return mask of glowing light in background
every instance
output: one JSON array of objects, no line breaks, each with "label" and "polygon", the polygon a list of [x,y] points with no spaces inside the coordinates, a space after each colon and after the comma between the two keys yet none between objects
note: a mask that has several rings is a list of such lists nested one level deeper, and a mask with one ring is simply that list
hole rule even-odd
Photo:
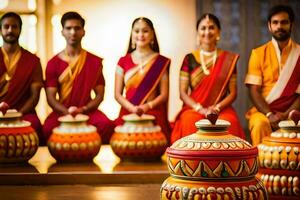
[{"label": "glowing light in background", "polygon": [[100,168],[103,173],[112,173],[115,166],[120,162],[120,158],[116,156],[112,150],[110,145],[102,145],[100,150],[96,157],[93,160],[94,163]]},{"label": "glowing light in background", "polygon": [[36,10],[36,0],[28,0],[27,6],[29,10],[34,11]]},{"label": "glowing light in background", "polygon": [[48,173],[49,168],[54,164],[56,163],[56,161],[51,155],[48,149],[48,147],[39,147],[36,153],[28,162],[32,165],[37,169],[39,173],[44,174]]},{"label": "glowing light in background", "polygon": [[0,3],[0,10],[4,9],[8,6],[9,0],[1,0]]},{"label": "glowing light in background", "polygon": [[59,52],[60,51],[65,48],[65,44],[66,44],[64,39],[61,34],[61,26],[60,22],[61,16],[60,14],[55,14],[57,15],[53,15],[51,19],[52,30],[53,42],[53,52],[51,53],[55,54]]},{"label": "glowing light in background", "polygon": [[61,2],[61,0],[52,0],[53,4],[55,5],[59,5]]}]

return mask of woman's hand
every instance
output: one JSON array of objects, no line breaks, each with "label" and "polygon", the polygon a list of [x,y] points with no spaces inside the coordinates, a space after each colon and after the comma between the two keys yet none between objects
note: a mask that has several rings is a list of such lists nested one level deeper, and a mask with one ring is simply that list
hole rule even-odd
[{"label": "woman's hand", "polygon": [[132,113],[136,114],[140,116],[143,114],[144,114],[144,113],[143,109],[139,106],[133,106],[131,110],[131,114]]},{"label": "woman's hand", "polygon": [[208,108],[205,108],[203,107],[199,109],[198,113],[202,114],[202,115],[206,116],[208,111]]}]

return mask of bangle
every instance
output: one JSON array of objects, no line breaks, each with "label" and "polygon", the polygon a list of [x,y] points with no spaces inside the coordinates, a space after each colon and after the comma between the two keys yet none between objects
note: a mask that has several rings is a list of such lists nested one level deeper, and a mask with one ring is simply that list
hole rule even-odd
[{"label": "bangle", "polygon": [[265,116],[268,117],[273,114],[271,111],[267,113],[266,112]]},{"label": "bangle", "polygon": [[150,109],[153,109],[153,102],[149,102],[147,103]]},{"label": "bangle", "polygon": [[204,107],[199,103],[195,103],[197,104],[193,105],[193,109],[197,112]]}]

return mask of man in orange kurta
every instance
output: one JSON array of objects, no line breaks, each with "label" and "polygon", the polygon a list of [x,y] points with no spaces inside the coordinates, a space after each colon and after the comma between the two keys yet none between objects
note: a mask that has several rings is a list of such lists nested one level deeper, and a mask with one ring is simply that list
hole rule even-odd
[{"label": "man in orange kurta", "polygon": [[13,12],[8,12],[1,17],[0,24],[1,35],[3,39],[3,45],[0,51],[0,110],[4,112],[7,108],[15,109],[23,115],[23,119],[30,122],[32,126],[38,134],[40,145],[45,145],[45,140],[42,134],[42,127],[39,119],[36,114],[35,107],[39,101],[40,91],[43,85],[43,79],[42,70],[39,58],[35,55],[24,49],[20,46],[18,41],[21,31],[22,25],[22,21],[19,15]]},{"label": "man in orange kurta", "polygon": [[[69,114],[75,115],[81,113],[88,115],[89,119],[88,123],[96,126],[98,132],[101,136],[103,143],[109,143],[109,140],[114,130],[114,123],[105,116],[105,114],[98,110],[98,106],[102,102],[104,94],[104,78],[102,72],[102,59],[88,52],[81,47],[81,40],[85,33],[84,28],[84,20],[77,12],[68,12],[63,15],[61,22],[63,28],[62,32],[67,44],[65,49],[53,57],[48,63],[46,70],[46,92],[48,103],[52,107],[53,111],[47,118],[44,124],[43,131],[46,137],[49,138],[52,132],[52,129],[59,125],[58,117]],[[91,99],[91,92],[95,91],[95,98]],[[59,98],[55,99],[58,92]]]},{"label": "man in orange kurta", "polygon": [[299,95],[300,91],[300,46],[290,38],[292,28],[294,20],[294,14],[292,9],[288,6],[283,5],[279,5],[272,8],[269,13],[268,20],[268,28],[272,35],[272,40],[265,44],[253,50],[249,62],[248,72],[246,76],[245,83],[249,87],[250,96],[254,105],[247,113],[246,116],[249,120],[249,128],[251,132],[252,144],[257,145],[261,142],[263,137],[268,136],[274,130],[278,129],[278,125],[279,121],[287,119],[291,110],[299,110],[300,106],[300,99]]}]

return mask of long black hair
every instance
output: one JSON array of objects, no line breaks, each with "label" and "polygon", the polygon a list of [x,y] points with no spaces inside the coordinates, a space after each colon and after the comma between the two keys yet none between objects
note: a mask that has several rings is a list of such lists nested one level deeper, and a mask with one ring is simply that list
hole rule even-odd
[{"label": "long black hair", "polygon": [[129,44],[128,46],[127,53],[130,53],[134,51],[136,47],[133,48],[132,45],[132,30],[136,22],[138,22],[140,20],[144,21],[151,29],[153,32],[153,43],[154,44],[150,45],[151,49],[155,52],[158,52],[159,54],[159,46],[156,35],[154,27],[152,21],[150,19],[143,17],[138,17],[140,18],[136,18],[133,22],[131,27],[131,31]]}]

